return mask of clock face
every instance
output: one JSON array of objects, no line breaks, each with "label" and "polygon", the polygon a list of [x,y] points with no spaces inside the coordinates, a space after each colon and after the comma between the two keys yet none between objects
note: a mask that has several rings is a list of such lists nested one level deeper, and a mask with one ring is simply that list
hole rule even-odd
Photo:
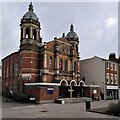
[{"label": "clock face", "polygon": [[67,49],[66,45],[62,44],[59,46],[60,53],[65,54],[69,53],[68,52],[68,47]]}]

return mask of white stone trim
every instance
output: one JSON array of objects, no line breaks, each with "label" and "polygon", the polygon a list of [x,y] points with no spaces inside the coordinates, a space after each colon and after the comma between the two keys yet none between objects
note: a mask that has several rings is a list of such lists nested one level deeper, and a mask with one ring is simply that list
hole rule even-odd
[{"label": "white stone trim", "polygon": [[26,83],[24,84],[25,86],[30,85],[28,86],[32,85],[30,86],[37,85],[44,85],[49,86],[47,85],[56,86],[60,86],[60,83]]},{"label": "white stone trim", "polygon": [[67,87],[68,85],[68,83],[66,79],[62,79],[60,82],[60,86],[63,80],[64,82],[65,80]]},{"label": "white stone trim", "polygon": [[79,82],[79,87],[81,82],[84,84],[83,86],[85,86],[85,82],[82,80]]},{"label": "white stone trim", "polygon": [[86,87],[101,87],[98,85],[83,85]]}]

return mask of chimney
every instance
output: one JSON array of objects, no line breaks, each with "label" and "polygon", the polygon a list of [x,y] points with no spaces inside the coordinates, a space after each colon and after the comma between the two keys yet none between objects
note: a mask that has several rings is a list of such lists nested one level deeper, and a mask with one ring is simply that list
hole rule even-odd
[{"label": "chimney", "polygon": [[117,61],[116,56],[116,54],[114,53],[110,53],[109,58],[109,60],[117,62],[115,61]]},{"label": "chimney", "polygon": [[62,37],[65,37],[65,33],[63,33]]}]

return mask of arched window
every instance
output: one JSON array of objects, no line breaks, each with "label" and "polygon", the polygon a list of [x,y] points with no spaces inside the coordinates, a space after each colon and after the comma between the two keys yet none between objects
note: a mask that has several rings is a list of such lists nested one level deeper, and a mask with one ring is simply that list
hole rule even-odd
[{"label": "arched window", "polygon": [[76,62],[74,62],[74,71],[76,74]]},{"label": "arched window", "polygon": [[59,68],[60,68],[60,72],[62,72],[62,63],[63,65],[62,59],[60,59]]},{"label": "arched window", "polygon": [[48,64],[49,62],[49,71],[52,71],[52,57],[50,55],[49,60]]},{"label": "arched window", "polygon": [[68,84],[67,80],[63,79],[60,81],[60,85],[63,86],[68,86]]},{"label": "arched window", "polygon": [[72,81],[71,86],[75,86],[75,82],[73,82]]},{"label": "arched window", "polygon": [[76,45],[76,51],[78,51],[78,45]]},{"label": "arched window", "polygon": [[62,81],[61,84],[61,86],[66,86],[66,82],[64,81]]},{"label": "arched window", "polygon": [[70,86],[77,86],[77,82],[74,80],[73,79],[70,83]]},{"label": "arched window", "polygon": [[37,33],[35,28],[34,30],[33,28],[33,39],[36,40],[36,35],[37,37],[36,33]]},{"label": "arched window", "polygon": [[26,28],[26,32],[25,37],[28,38],[30,37],[30,29],[28,28]]},{"label": "arched window", "polygon": [[21,27],[21,40],[23,37],[23,29]]},{"label": "arched window", "polygon": [[66,59],[64,62],[64,71],[67,72],[68,68],[68,64]]}]

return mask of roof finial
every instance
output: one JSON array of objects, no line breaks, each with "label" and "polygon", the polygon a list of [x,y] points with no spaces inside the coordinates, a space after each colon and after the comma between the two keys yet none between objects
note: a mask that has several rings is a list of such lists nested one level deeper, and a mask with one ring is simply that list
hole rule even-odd
[{"label": "roof finial", "polygon": [[28,10],[32,12],[33,12],[34,9],[33,8],[32,2],[30,2],[29,9]]},{"label": "roof finial", "polygon": [[74,31],[74,27],[72,23],[71,22],[70,31]]}]

